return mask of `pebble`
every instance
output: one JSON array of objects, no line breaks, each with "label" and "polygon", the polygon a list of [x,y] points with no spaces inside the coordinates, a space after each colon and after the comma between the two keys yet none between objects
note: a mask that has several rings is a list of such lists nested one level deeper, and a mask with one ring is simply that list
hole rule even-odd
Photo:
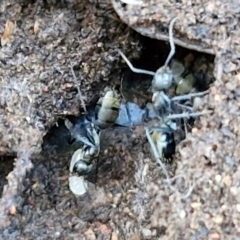
[{"label": "pebble", "polygon": [[111,230],[106,226],[108,225],[102,224],[101,224],[99,228],[100,232],[105,236],[109,236],[111,234]]},{"label": "pebble", "polygon": [[226,186],[229,187],[232,185],[232,180],[230,176],[228,175],[224,177],[223,181]]},{"label": "pebble", "polygon": [[240,212],[240,204],[237,204],[236,207],[237,211]]},{"label": "pebble", "polygon": [[118,193],[114,196],[113,201],[116,206],[117,205],[121,202],[120,201],[122,194],[121,193]]},{"label": "pebble", "polygon": [[92,229],[88,229],[88,230],[84,232],[84,234],[87,238],[89,240],[96,240],[96,237]]},{"label": "pebble", "polygon": [[191,202],[191,207],[194,209],[199,208],[201,205],[201,203],[197,202],[193,202],[192,204]]},{"label": "pebble", "polygon": [[232,194],[232,195],[236,196],[239,192],[239,189],[236,187],[232,187],[231,186],[230,191]]},{"label": "pebble", "polygon": [[16,213],[16,206],[12,205],[9,209],[9,214],[11,215],[15,215]]},{"label": "pebble", "polygon": [[223,220],[223,216],[219,215],[217,215],[212,218],[212,219],[215,223],[220,225],[221,223],[222,225]]},{"label": "pebble", "polygon": [[215,232],[216,233],[210,233],[208,237],[208,240],[220,240],[220,236],[219,233]]},{"label": "pebble", "polygon": [[218,174],[218,175],[215,176],[215,179],[218,184],[222,179],[222,176]]},{"label": "pebble", "polygon": [[118,234],[114,232],[113,231],[111,238],[111,240],[118,240]]},{"label": "pebble", "polygon": [[146,238],[150,238],[151,236],[151,230],[146,228],[142,228],[142,233],[145,239]]},{"label": "pebble", "polygon": [[132,236],[131,240],[141,240],[141,238],[139,236],[135,235],[133,236]]},{"label": "pebble", "polygon": [[184,219],[186,216],[187,215],[185,210],[181,210],[179,213],[179,217],[182,219]]}]

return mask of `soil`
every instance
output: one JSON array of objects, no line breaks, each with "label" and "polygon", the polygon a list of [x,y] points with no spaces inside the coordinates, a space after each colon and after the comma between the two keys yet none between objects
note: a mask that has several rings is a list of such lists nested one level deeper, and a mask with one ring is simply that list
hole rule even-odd
[{"label": "soil", "polygon": [[[142,6],[126,5],[119,1],[112,0],[113,8],[109,1],[51,1],[10,0],[0,3],[0,27],[2,33],[0,59],[1,82],[0,103],[0,141],[1,169],[0,176],[2,195],[0,202],[0,217],[1,239],[128,239],[133,240],[142,239],[240,239],[240,193],[239,164],[240,134],[238,125],[240,121],[239,113],[240,82],[239,78],[238,15],[239,6],[237,2],[208,1],[194,4],[190,1],[177,2],[159,1],[151,1],[150,5],[143,2]],[[197,100],[200,110],[212,110],[211,114],[204,115],[198,119],[184,141],[178,141],[177,152],[173,165],[168,165],[168,170],[171,175],[171,187],[166,183],[165,176],[152,156],[144,131],[144,124],[131,131],[129,128],[115,127],[107,129],[102,135],[98,177],[97,182],[92,184],[87,195],[80,197],[73,196],[68,187],[69,161],[71,154],[53,156],[49,152],[41,153],[44,137],[57,122],[61,122],[66,116],[79,116],[83,111],[70,65],[72,64],[86,104],[91,105],[95,97],[100,95],[106,86],[119,86],[123,77],[131,100],[143,106],[149,98],[145,90],[152,78],[131,73],[115,49],[121,49],[135,66],[154,71],[163,64],[169,50],[168,43],[159,40],[168,40],[167,33],[169,22],[173,16],[178,16],[180,20],[176,22],[174,34],[178,46],[175,58],[181,60],[191,52],[196,58],[204,56],[211,65],[214,59],[214,82],[210,86],[208,95]],[[158,40],[142,37],[140,33]],[[56,137],[61,145],[63,137]],[[114,8],[121,19],[115,13]],[[66,136],[62,133],[58,136]]]}]

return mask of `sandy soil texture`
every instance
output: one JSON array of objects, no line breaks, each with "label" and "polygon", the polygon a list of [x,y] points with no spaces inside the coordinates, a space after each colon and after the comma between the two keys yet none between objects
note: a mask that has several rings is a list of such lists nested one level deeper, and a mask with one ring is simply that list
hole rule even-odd
[{"label": "sandy soil texture", "polygon": [[[239,165],[240,159],[240,127],[239,103],[240,98],[239,51],[239,19],[240,6],[237,1],[138,1],[141,5],[125,4],[119,0],[81,1],[70,0],[55,1],[8,0],[0,2],[0,28],[1,34],[0,67],[0,128],[1,182],[0,217],[1,239],[129,239],[133,240],[144,239],[240,239],[240,169]],[[144,51],[150,51],[147,46],[152,44],[152,51],[156,52],[155,45],[166,59],[166,44],[156,40],[147,40],[139,34],[160,40],[168,40],[168,24],[175,15],[179,19],[174,26],[175,43],[180,46],[179,52],[198,51],[197,55],[210,54],[214,56],[206,55],[210,62],[214,59],[214,83],[210,85],[209,94],[200,100],[201,110],[212,110],[211,114],[202,116],[189,133],[186,139],[178,144],[174,164],[167,169],[173,173],[170,188],[166,183],[164,175],[152,157],[142,126],[132,131],[122,128],[107,129],[102,136],[103,145],[101,149],[98,182],[91,185],[89,193],[83,197],[77,198],[68,190],[68,166],[70,156],[45,157],[44,161],[38,159],[44,136],[55,123],[67,115],[79,116],[83,110],[77,94],[77,86],[70,68],[71,62],[86,103],[90,102],[103,91],[104,87],[119,85],[122,75],[122,68],[126,66],[116,51],[119,47],[131,60],[141,58],[138,66],[155,70],[159,63],[154,57],[143,58]],[[146,92],[140,92],[134,101],[141,105]],[[135,79],[130,73],[128,79]]]}]

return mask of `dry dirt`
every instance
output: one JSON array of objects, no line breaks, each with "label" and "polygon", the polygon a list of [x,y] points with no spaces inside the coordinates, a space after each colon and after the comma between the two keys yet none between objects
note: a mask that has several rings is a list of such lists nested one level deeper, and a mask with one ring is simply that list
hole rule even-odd
[{"label": "dry dirt", "polygon": [[[90,102],[93,96],[98,95],[105,86],[119,84],[123,63],[116,52],[116,48],[120,48],[130,59],[138,58],[142,48],[148,41],[140,41],[141,37],[120,21],[112,8],[110,1],[37,1],[1,1],[0,27],[2,32],[0,58],[1,83],[0,102],[0,154],[6,158],[1,159],[1,186],[5,185],[4,178],[15,158],[14,170],[7,176],[8,184],[3,189],[0,205],[0,215],[1,239],[128,239],[132,240],[145,239],[240,239],[240,158],[239,102],[240,97],[239,52],[239,19],[240,7],[238,1],[172,1],[151,1],[150,5],[143,2],[142,6],[125,6],[119,1],[112,1],[114,8],[122,20],[140,33],[157,39],[166,40],[169,21],[175,16],[180,17],[174,28],[177,44],[183,47],[215,55],[214,66],[214,74],[216,81],[211,85],[209,94],[203,98],[204,109],[212,109],[212,114],[201,117],[199,122],[178,146],[175,177],[172,181],[172,189],[167,185],[161,172],[149,153],[149,148],[143,135],[141,127],[132,132],[121,128],[107,131],[103,136],[103,143],[98,180],[87,196],[80,198],[73,196],[68,188],[68,172],[69,156],[64,157],[48,158],[43,161],[32,157],[40,152],[43,137],[55,122],[66,115],[80,115],[81,108],[70,67],[71,59],[86,102]],[[143,67],[154,70],[149,67],[147,62]]]}]

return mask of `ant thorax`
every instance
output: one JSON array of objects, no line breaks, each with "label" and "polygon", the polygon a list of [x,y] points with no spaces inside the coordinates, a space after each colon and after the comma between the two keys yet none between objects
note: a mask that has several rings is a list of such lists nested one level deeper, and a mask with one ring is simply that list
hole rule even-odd
[{"label": "ant thorax", "polygon": [[172,111],[172,103],[168,96],[162,91],[156,91],[158,92],[154,92],[152,98],[153,107],[156,112],[159,116],[163,118],[166,115]]}]

